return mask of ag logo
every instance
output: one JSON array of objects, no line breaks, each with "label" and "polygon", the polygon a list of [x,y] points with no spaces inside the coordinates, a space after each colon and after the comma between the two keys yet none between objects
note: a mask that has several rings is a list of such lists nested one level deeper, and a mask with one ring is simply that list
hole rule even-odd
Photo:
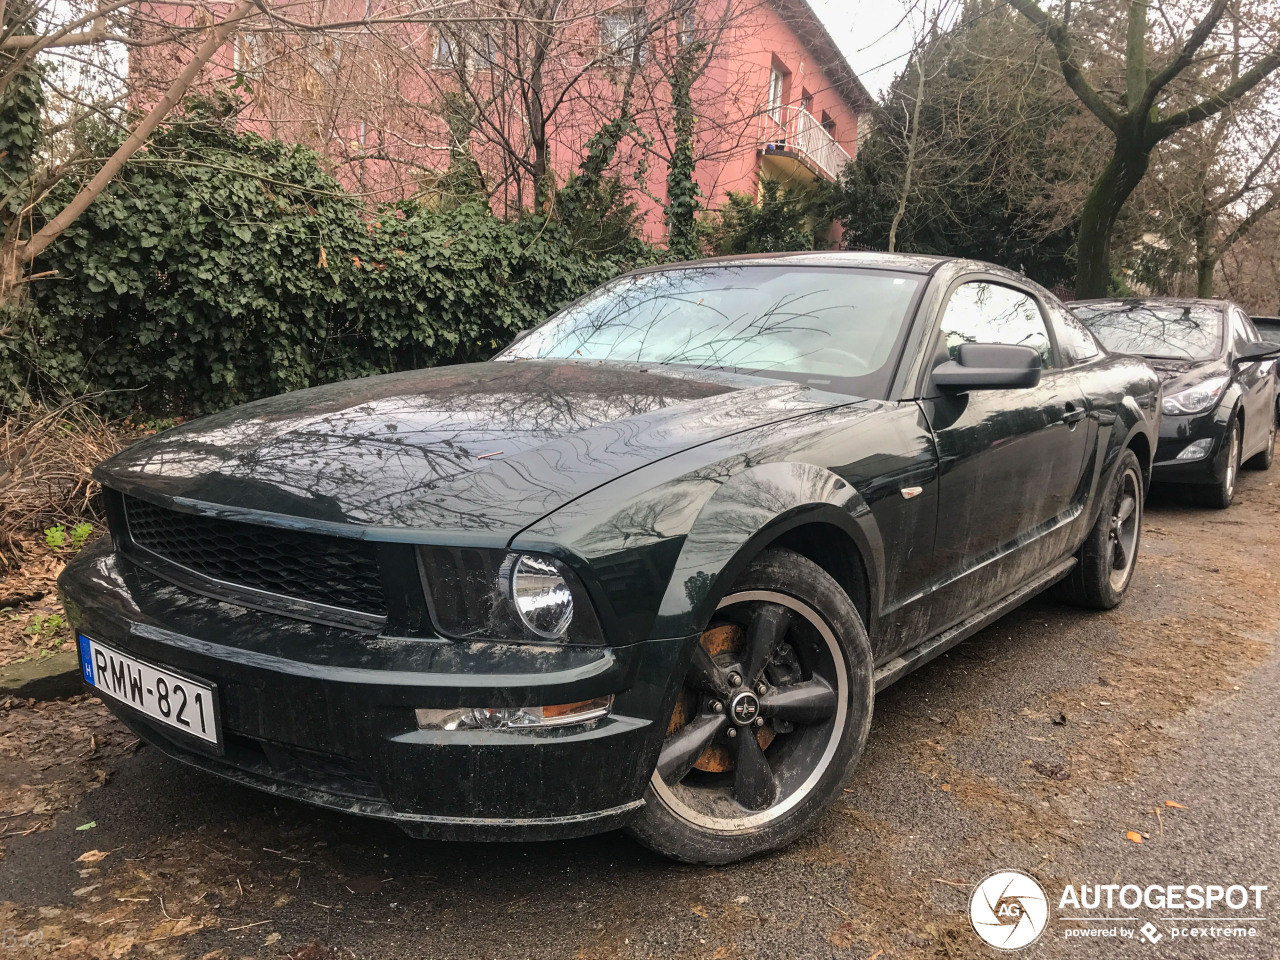
[{"label": "ag logo", "polygon": [[1047,925],[1049,910],[1046,894],[1037,881],[1026,873],[1014,870],[1003,870],[992,873],[979,882],[974,889],[969,902],[969,914],[974,931],[988,945],[1004,950],[1016,950],[1029,945],[1040,937]]}]

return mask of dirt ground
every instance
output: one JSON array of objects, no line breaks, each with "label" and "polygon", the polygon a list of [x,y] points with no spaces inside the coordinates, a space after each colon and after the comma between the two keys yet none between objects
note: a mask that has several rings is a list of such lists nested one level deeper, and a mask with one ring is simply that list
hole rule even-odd
[{"label": "dirt ground", "polygon": [[24,538],[23,549],[25,561],[19,569],[11,572],[0,581],[0,665],[41,658],[69,643],[72,638],[57,597],[56,578],[65,565],[70,551],[56,552],[33,538]]},{"label": "dirt ground", "polygon": [[[881,694],[867,753],[839,802],[812,834],[782,853],[714,870],[668,864],[616,834],[562,843],[487,846],[411,841],[395,829],[293,805],[182,768],[139,746],[94,700],[0,703],[0,956],[79,958],[512,958],[944,958],[990,956],[971,930],[965,906],[973,883],[996,867],[1032,872],[1056,901],[1066,883],[1172,882],[1168,875],[1268,885],[1280,895],[1280,731],[1271,708],[1280,673],[1277,659],[1280,470],[1244,475],[1235,507],[1205,512],[1162,494],[1149,506],[1136,578],[1125,604],[1108,614],[1087,613],[1038,599]],[[1072,941],[1058,918],[1025,956],[1280,957],[1280,932],[1261,922],[1261,938],[1244,944]]]}]

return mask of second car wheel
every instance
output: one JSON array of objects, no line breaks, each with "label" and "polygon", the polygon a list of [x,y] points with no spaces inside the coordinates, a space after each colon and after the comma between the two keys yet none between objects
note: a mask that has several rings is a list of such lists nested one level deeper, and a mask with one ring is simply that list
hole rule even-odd
[{"label": "second car wheel", "polygon": [[642,808],[628,829],[635,839],[659,853],[682,861],[713,864],[729,863],[783,846],[804,832],[832,803],[862,753],[870,724],[874,692],[871,650],[861,616],[840,585],[818,565],[791,550],[771,549],[750,564],[723,600],[694,650]]},{"label": "second car wheel", "polygon": [[1195,488],[1195,499],[1201,506],[1226,510],[1233,502],[1241,455],[1241,437],[1240,420],[1237,418],[1232,420],[1232,425],[1224,442],[1223,451],[1226,461],[1221,480],[1216,483],[1203,485]]}]

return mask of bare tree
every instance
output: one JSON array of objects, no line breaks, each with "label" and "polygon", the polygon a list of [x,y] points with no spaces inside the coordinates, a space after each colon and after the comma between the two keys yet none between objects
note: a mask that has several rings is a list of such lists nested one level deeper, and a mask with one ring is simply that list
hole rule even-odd
[{"label": "bare tree", "polygon": [[[467,0],[394,0],[355,18],[333,17],[326,3],[306,8],[309,19],[300,19],[293,6],[277,9],[267,0],[237,0],[230,8],[209,0],[152,0],[146,4],[123,0],[0,0],[0,110],[25,116],[33,105],[45,108],[40,129],[19,158],[10,150],[0,157],[0,187],[4,192],[0,223],[0,304],[20,298],[32,262],[86,209],[137,152],[189,91],[220,71],[224,77],[245,67],[243,54],[263,50],[275,39],[285,53],[331,37],[340,43],[378,35],[391,47],[412,47],[414,35],[432,27],[492,22],[492,11]],[[117,146],[103,153],[86,133],[104,125],[122,132]],[[75,193],[50,211],[51,190],[72,176],[82,183]],[[227,49],[235,35],[234,54]]]},{"label": "bare tree", "polygon": [[[1280,48],[1274,16],[1264,2],[1249,5],[1243,0],[1213,0],[1197,19],[1177,0],[1128,0],[1120,6],[1125,16],[1122,88],[1114,92],[1092,67],[1090,41],[1107,32],[1097,30],[1099,12],[1067,1],[1050,13],[1034,0],[1008,0],[1053,46],[1065,81],[1084,106],[1112,135],[1111,157],[1095,181],[1082,209],[1078,238],[1077,296],[1103,296],[1109,287],[1112,235],[1122,208],[1146,175],[1156,146],[1181,132],[1214,116],[1266,81],[1280,65]],[[1220,86],[1205,82],[1205,66],[1231,53],[1231,37],[1245,34],[1248,65],[1232,80]],[[1159,64],[1149,63],[1149,55],[1156,50],[1166,51]]]}]

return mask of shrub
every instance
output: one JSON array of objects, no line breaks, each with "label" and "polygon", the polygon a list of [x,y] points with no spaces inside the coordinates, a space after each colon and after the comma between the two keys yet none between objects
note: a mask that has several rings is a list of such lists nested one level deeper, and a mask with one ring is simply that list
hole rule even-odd
[{"label": "shrub", "polygon": [[759,198],[743,193],[730,193],[724,206],[707,220],[705,228],[709,245],[714,252],[720,255],[812,250],[817,246],[817,237],[830,229],[831,216],[828,210],[833,190],[824,184],[810,189],[796,185],[781,186],[777,180],[761,177]]},{"label": "shrub", "polygon": [[35,269],[57,273],[33,284],[34,307],[0,344],[0,405],[16,408],[29,392],[44,400],[55,385],[97,395],[96,406],[108,415],[185,416],[331,380],[404,369],[485,359],[518,332],[629,265],[645,252],[639,244],[621,244],[615,253],[585,247],[567,225],[541,217],[503,222],[478,201],[430,207],[411,202],[369,211],[325,172],[313,151],[235,130],[233,97],[189,98],[180,113],[43,256]]}]

